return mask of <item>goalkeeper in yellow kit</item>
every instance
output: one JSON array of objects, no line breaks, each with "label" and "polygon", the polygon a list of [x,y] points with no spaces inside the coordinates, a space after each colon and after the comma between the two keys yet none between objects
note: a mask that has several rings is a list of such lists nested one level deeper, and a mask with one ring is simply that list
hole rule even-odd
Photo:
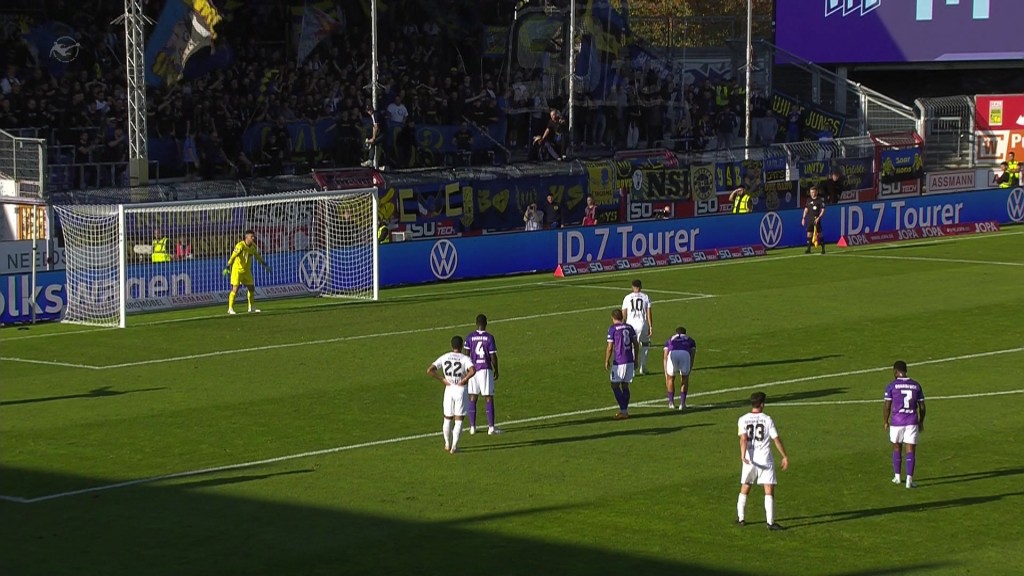
[{"label": "goalkeeper in yellow kit", "polygon": [[245,285],[247,289],[248,312],[257,313],[261,311],[254,308],[254,301],[255,287],[252,272],[252,259],[257,260],[270,273],[270,267],[261,256],[255,242],[255,235],[253,231],[249,230],[244,233],[244,239],[237,243],[223,271],[223,276],[231,275],[231,290],[229,296],[229,303],[228,314],[235,314],[234,303],[239,285]]}]

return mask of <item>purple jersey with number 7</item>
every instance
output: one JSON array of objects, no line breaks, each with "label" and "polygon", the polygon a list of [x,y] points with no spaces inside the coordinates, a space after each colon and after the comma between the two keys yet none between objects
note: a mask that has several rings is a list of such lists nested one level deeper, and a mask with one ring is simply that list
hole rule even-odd
[{"label": "purple jersey with number 7", "polygon": [[918,425],[919,421],[918,416],[919,403],[925,400],[922,386],[915,380],[908,378],[897,378],[888,385],[885,391],[884,400],[892,402],[890,424],[892,426],[901,426]]}]

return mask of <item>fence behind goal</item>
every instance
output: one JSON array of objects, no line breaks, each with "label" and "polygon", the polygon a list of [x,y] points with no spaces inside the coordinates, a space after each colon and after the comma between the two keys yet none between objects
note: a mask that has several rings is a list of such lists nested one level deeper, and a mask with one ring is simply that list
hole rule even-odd
[{"label": "fence behind goal", "polygon": [[[252,268],[257,300],[301,296],[322,296],[377,300],[378,292],[377,241],[376,234],[377,204],[375,188],[341,192],[308,192],[240,199],[125,205],[56,205],[65,240],[67,279],[66,322],[125,327],[130,313],[222,304],[225,310],[231,280],[222,273],[233,249],[247,230],[253,231],[269,270],[254,262]],[[167,237],[168,257],[153,253],[154,242]]]}]

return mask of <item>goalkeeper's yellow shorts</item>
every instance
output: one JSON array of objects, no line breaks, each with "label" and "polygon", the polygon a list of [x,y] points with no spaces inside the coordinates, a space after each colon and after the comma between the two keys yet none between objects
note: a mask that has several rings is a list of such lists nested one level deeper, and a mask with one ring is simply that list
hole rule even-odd
[{"label": "goalkeeper's yellow shorts", "polygon": [[245,270],[233,269],[231,273],[231,285],[234,286],[243,285],[250,286],[254,285],[254,281],[251,272]]}]

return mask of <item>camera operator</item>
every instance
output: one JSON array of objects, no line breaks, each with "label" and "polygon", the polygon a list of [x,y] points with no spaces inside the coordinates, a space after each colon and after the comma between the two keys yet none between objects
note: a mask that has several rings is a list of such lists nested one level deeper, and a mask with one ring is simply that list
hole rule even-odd
[{"label": "camera operator", "polygon": [[523,219],[525,224],[525,231],[534,231],[542,229],[543,213],[538,210],[536,202],[531,202],[525,211]]}]

